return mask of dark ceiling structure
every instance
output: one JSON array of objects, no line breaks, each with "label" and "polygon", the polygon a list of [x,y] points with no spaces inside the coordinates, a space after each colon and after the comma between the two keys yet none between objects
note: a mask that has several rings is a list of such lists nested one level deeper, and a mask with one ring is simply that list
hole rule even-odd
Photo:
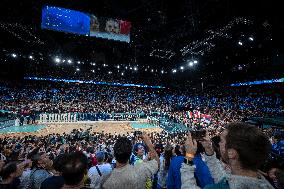
[{"label": "dark ceiling structure", "polygon": [[[248,79],[247,74],[262,72],[263,68],[270,72],[279,71],[278,67],[273,67],[273,60],[283,51],[281,43],[284,24],[277,13],[272,13],[272,1],[220,0],[169,0],[165,1],[157,0],[106,0],[102,1],[86,0],[44,0],[40,1],[32,0],[19,1],[11,0],[2,0],[0,8],[0,32],[1,38],[0,43],[2,50],[1,61],[6,60],[5,55],[11,52],[18,52],[27,56],[32,53],[42,61],[48,61],[52,65],[51,58],[57,55],[91,63],[126,66],[136,65],[144,72],[155,72],[152,74],[161,74],[161,70],[168,74],[167,78],[184,79],[192,81],[198,79],[209,80],[231,76],[236,80]],[[52,5],[94,14],[98,16],[127,20],[132,23],[131,36],[131,43],[126,43],[69,34],[41,29],[41,10],[44,5]],[[198,60],[197,68],[188,71],[184,68],[193,60]],[[173,69],[181,73],[176,76],[172,76]],[[234,78],[231,73],[235,73]]]}]

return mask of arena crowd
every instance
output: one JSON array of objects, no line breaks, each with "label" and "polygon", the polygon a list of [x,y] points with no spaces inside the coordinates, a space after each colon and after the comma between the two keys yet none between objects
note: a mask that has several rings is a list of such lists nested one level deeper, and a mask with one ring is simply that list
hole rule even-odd
[{"label": "arena crowd", "polygon": [[[256,127],[243,122],[249,116],[277,116],[283,113],[283,100],[281,95],[260,93],[256,92],[235,93],[231,91],[187,95],[164,89],[125,88],[82,85],[39,83],[41,84],[27,84],[22,87],[2,83],[0,95],[0,109],[24,116],[36,116],[41,113],[67,113],[71,112],[82,113],[134,113],[141,112],[148,116],[153,112],[159,112],[159,116],[163,115],[171,121],[183,124],[194,129],[201,129],[206,130],[206,135],[199,137],[191,132],[182,132],[170,133],[165,130],[159,133],[155,132],[147,134],[138,131],[122,135],[118,133],[111,134],[102,132],[96,133],[86,130],[76,129],[71,132],[60,135],[55,133],[44,136],[27,135],[15,138],[7,137],[3,134],[0,141],[1,169],[0,173],[1,179],[0,188],[44,189],[49,188],[59,189],[76,188],[142,188],[229,188],[235,189],[246,188],[283,188],[283,170],[284,144],[282,131],[272,128],[261,131]],[[210,115],[208,119],[201,119],[201,114]],[[189,112],[198,112],[190,116]]]}]

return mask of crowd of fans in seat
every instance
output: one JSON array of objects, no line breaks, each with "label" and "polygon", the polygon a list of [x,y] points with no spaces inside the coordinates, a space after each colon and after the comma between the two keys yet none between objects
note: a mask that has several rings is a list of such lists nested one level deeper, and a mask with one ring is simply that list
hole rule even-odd
[{"label": "crowd of fans in seat", "polygon": [[[168,133],[164,131],[160,133],[141,134],[137,132],[124,135],[104,133],[92,133],[88,130],[76,130],[62,135],[54,134],[40,137],[31,135],[17,138],[9,138],[3,135],[0,141],[1,169],[0,173],[1,181],[0,188],[16,188],[31,189],[60,188],[64,189],[71,188],[119,188],[169,188],[233,188],[283,188],[283,164],[279,163],[283,155],[284,144],[282,131],[269,129],[263,132],[254,126],[238,122],[249,116],[278,115],[283,111],[283,101],[281,96],[261,94],[225,94],[191,95],[177,94],[170,91],[162,90],[131,88],[126,88],[80,85],[74,86],[67,84],[45,84],[29,84],[20,88],[2,84],[0,95],[0,109],[20,113],[24,110],[39,112],[131,112],[142,111],[146,114],[155,111],[166,113],[180,120],[179,107],[189,107],[211,115],[212,119],[211,123],[203,127],[207,130],[207,135],[201,139],[195,138],[190,134],[184,132],[178,133]],[[277,160],[272,158],[273,150],[279,155]]]},{"label": "crowd of fans in seat", "polygon": [[[209,132],[202,140],[196,139],[187,133],[168,133],[164,131],[160,133],[140,134],[139,132],[129,133],[125,135],[104,133],[92,133],[88,130],[74,130],[68,134],[51,134],[47,136],[38,137],[33,135],[15,138],[4,137],[0,140],[1,158],[1,180],[0,188],[21,188],[25,189],[66,188],[172,188],[219,188],[213,185],[227,185],[227,188],[283,188],[283,163],[270,158],[272,145],[266,133],[262,132],[256,127],[243,123],[237,122],[226,125],[223,131],[217,132]],[[284,142],[282,133],[281,137],[278,142]],[[270,139],[276,140],[274,135]],[[251,175],[244,174],[251,173]]]}]

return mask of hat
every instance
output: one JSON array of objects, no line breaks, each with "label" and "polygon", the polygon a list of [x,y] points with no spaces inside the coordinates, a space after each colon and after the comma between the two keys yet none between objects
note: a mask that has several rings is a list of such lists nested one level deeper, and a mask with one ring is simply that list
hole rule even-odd
[{"label": "hat", "polygon": [[144,151],[146,150],[144,145],[142,143],[138,143],[136,144],[135,144],[133,149],[135,153],[137,151],[139,150],[137,149],[142,149],[143,147]]}]

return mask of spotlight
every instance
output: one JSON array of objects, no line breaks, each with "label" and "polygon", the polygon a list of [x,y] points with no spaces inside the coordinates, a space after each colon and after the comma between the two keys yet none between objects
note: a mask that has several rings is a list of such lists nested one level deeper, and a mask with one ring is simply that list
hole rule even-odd
[{"label": "spotlight", "polygon": [[78,68],[76,68],[76,71],[80,71],[80,69]]},{"label": "spotlight", "polygon": [[254,41],[254,38],[253,37],[249,37],[250,42],[251,41]]},{"label": "spotlight", "polygon": [[132,67],[130,67],[130,70],[132,70]]},{"label": "spotlight", "polygon": [[174,68],[172,72],[175,73],[178,71],[175,69]]},{"label": "spotlight", "polygon": [[182,66],[179,68],[182,70],[185,68]]},{"label": "spotlight", "polygon": [[81,62],[79,61],[76,63],[81,64]]},{"label": "spotlight", "polygon": [[191,67],[194,65],[194,62],[190,61],[188,65]]},{"label": "spotlight", "polygon": [[162,69],[161,71],[162,75],[164,72]]},{"label": "spotlight", "polygon": [[137,67],[134,67],[134,70],[137,71]]},{"label": "spotlight", "polygon": [[92,70],[93,73],[96,71]]},{"label": "spotlight", "polygon": [[[60,58],[55,58],[55,62],[58,63],[60,63]],[[64,59],[64,61],[65,61],[65,60]]]},{"label": "spotlight", "polygon": [[67,62],[70,64],[72,63],[72,60],[69,59]]},{"label": "spotlight", "polygon": [[193,63],[196,64],[199,62],[196,60],[194,60]]},{"label": "spotlight", "polygon": [[125,73],[121,73],[122,77],[124,74]]},{"label": "spotlight", "polygon": [[241,47],[243,44],[240,40],[238,43]]},{"label": "spotlight", "polygon": [[33,56],[31,55],[30,54],[29,59],[33,59]]},{"label": "spotlight", "polygon": [[12,55],[13,58],[16,58],[17,56],[14,52]]},{"label": "spotlight", "polygon": [[121,67],[118,65],[117,68],[118,69]]},{"label": "spotlight", "polygon": [[112,74],[111,70],[110,72],[109,70],[108,74]]},{"label": "spotlight", "polygon": [[152,70],[151,68],[151,72],[154,72],[153,68]]},{"label": "spotlight", "polygon": [[64,63],[65,61],[63,58],[62,62]]}]

